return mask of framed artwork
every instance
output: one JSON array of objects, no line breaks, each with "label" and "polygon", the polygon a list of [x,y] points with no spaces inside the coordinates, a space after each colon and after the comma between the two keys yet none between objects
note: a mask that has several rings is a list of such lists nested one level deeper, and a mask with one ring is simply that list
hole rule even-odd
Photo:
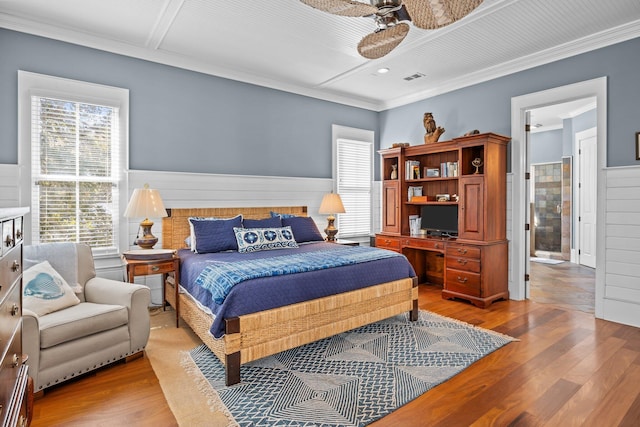
[{"label": "framed artwork", "polygon": [[635,147],[636,145],[636,160],[640,160],[640,132],[636,132]]}]

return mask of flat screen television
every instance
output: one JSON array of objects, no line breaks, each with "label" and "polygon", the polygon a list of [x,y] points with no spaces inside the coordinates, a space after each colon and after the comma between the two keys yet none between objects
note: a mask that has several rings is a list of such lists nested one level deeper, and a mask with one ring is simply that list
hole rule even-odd
[{"label": "flat screen television", "polygon": [[431,235],[446,236],[457,236],[458,232],[458,206],[451,204],[441,205],[433,204],[431,205],[426,205],[421,207],[421,228]]}]

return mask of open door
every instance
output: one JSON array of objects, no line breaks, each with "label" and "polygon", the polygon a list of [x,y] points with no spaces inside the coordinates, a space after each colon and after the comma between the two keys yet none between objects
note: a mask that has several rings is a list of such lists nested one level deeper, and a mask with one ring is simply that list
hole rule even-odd
[{"label": "open door", "polygon": [[530,159],[530,150],[531,112],[526,110],[525,115],[525,126],[524,147],[523,147],[525,158],[525,186],[524,196],[525,204],[525,224],[524,247],[527,249],[523,252],[525,257],[524,264],[525,282],[524,297],[529,300],[530,296],[530,257],[531,237],[531,226],[533,219],[531,216],[531,179],[530,172],[531,168]]},{"label": "open door", "polygon": [[576,134],[576,146],[578,154],[578,177],[577,194],[578,216],[577,220],[578,228],[577,245],[578,243],[577,259],[578,263],[591,268],[596,268],[596,228],[597,196],[597,153],[597,128],[592,128]]}]

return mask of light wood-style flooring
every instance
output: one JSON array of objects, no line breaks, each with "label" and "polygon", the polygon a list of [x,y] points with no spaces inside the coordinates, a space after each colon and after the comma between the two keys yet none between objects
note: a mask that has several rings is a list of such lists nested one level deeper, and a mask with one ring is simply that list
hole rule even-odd
[{"label": "light wood-style flooring", "polygon": [[[440,289],[434,286],[420,285],[420,308],[428,310],[515,337],[520,341],[511,343],[477,362],[455,377],[431,390],[373,425],[377,427],[400,426],[639,426],[640,420],[640,329],[595,319],[592,314],[555,304],[530,301],[500,301],[483,310],[461,301],[447,301],[440,298]],[[33,426],[116,426],[170,426],[177,425],[164,399],[153,370],[146,357],[125,364],[116,365],[47,392],[42,399],[36,400]]]}]

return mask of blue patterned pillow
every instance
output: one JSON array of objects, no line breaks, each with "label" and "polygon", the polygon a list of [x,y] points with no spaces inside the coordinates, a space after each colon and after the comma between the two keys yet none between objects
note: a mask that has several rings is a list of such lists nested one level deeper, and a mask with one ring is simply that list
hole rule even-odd
[{"label": "blue patterned pillow", "polygon": [[298,248],[297,244],[290,227],[274,228],[239,228],[235,227],[234,231],[239,253],[243,253],[267,250],[287,248]]},{"label": "blue patterned pillow", "polygon": [[279,213],[272,211],[270,211],[270,213],[271,217],[288,218],[296,217],[297,216],[293,214]]},{"label": "blue patterned pillow", "polygon": [[282,225],[291,227],[294,237],[298,243],[314,241],[323,241],[324,239],[317,227],[314,220],[310,217],[294,217],[282,218]]},{"label": "blue patterned pillow", "polygon": [[190,225],[192,229],[191,242],[193,251],[199,253],[206,253],[219,252],[229,250],[238,250],[234,232],[234,227],[241,227],[242,223],[242,214],[235,217],[231,218],[201,218],[193,217],[189,218]]},{"label": "blue patterned pillow", "polygon": [[278,228],[282,227],[282,222],[280,216],[272,216],[272,217],[260,219],[243,219],[243,228]]}]

